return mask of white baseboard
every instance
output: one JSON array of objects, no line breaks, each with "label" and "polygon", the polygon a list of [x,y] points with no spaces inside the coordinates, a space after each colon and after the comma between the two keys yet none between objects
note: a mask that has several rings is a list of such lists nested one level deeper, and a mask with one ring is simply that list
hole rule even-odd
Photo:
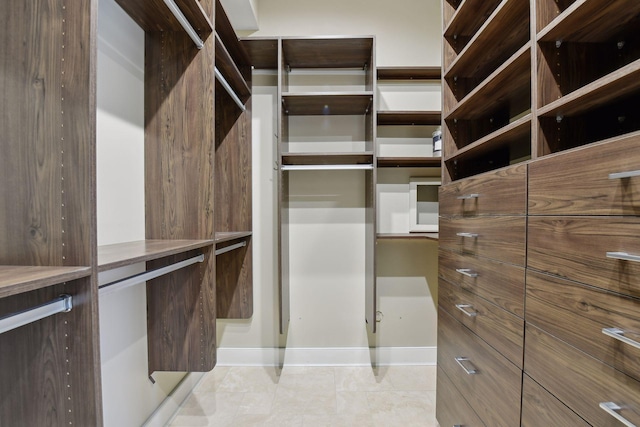
[{"label": "white baseboard", "polygon": [[380,366],[395,365],[435,365],[437,357],[436,347],[379,347],[375,348],[359,347],[348,347],[344,348],[217,348],[217,365],[222,366],[365,366],[376,365]]},{"label": "white baseboard", "polygon": [[188,373],[169,395],[164,400],[143,425],[143,427],[161,427],[167,425],[168,423],[175,414],[180,406],[204,376],[206,373],[196,372],[192,373]]}]

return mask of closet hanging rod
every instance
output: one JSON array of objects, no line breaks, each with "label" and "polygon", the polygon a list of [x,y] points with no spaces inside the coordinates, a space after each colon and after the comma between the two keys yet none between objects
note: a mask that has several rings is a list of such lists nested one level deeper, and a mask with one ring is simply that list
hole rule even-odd
[{"label": "closet hanging rod", "polygon": [[238,249],[247,245],[247,244],[246,240],[242,242],[215,250],[215,254],[216,256]]},{"label": "closet hanging rod", "polygon": [[134,275],[129,277],[104,284],[99,287],[99,291],[100,297],[116,291],[153,279],[188,266],[200,262],[204,262],[204,253],[197,256],[183,261],[182,261],[163,267]]},{"label": "closet hanging rod", "polygon": [[35,322],[58,313],[67,312],[71,311],[72,307],[72,296],[68,295],[60,295],[59,297],[49,302],[36,307],[0,318],[0,334],[17,328],[24,325]]},{"label": "closet hanging rod", "polygon": [[352,165],[336,164],[326,164],[324,165],[282,165],[280,169],[284,171],[291,170],[371,170],[375,167],[371,164],[356,164]]},{"label": "closet hanging rod", "polygon": [[245,106],[227,81],[217,67],[214,67],[215,75],[218,80],[232,98],[237,105],[243,112],[247,110]]},{"label": "closet hanging rod", "polygon": [[204,43],[183,13],[174,1],[175,0],[164,0],[164,2],[189,36],[191,38],[198,49],[202,49],[204,47]]}]

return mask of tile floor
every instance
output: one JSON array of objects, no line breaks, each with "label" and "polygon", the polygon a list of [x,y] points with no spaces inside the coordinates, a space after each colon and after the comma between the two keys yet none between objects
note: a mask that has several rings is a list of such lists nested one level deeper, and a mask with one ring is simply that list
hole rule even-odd
[{"label": "tile floor", "polygon": [[281,369],[272,367],[217,367],[202,380],[180,408],[168,426],[175,427],[198,426],[276,426],[280,427],[293,426],[341,426],[356,427],[360,426],[401,427],[413,426],[436,427],[435,410],[436,366],[342,367],[285,367]]}]

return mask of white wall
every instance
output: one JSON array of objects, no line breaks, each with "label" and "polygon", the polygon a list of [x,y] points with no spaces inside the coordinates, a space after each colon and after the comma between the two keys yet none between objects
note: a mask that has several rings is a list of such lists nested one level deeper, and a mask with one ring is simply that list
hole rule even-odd
[{"label": "white wall", "polygon": [[[248,320],[218,321],[219,359],[222,363],[237,363],[245,350],[286,346],[287,360],[321,363],[333,360],[330,353],[338,350],[361,349],[370,346],[432,349],[436,344],[437,267],[437,244],[433,242],[384,241],[378,244],[378,303],[382,316],[377,335],[367,335],[364,320],[364,172],[291,172],[290,204],[291,324],[287,336],[278,336],[276,252],[275,244],[277,187],[275,166],[276,79],[262,71],[254,74],[253,108],[254,282],[254,317]],[[436,0],[349,0],[260,0],[259,31],[245,34],[253,36],[304,35],[376,35],[377,64],[391,66],[440,65],[440,2]],[[416,88],[400,84],[392,84],[378,92],[380,109],[440,109],[440,92],[437,84],[426,84]],[[318,136],[309,130],[312,120],[301,119],[292,123],[291,133],[298,135],[308,134],[311,141]],[[406,183],[398,185],[401,203],[408,205],[408,176],[425,172],[408,170],[399,178],[391,176],[387,179],[406,179]],[[422,146],[429,137],[407,128],[399,137]],[[332,123],[331,138],[340,139],[341,129],[350,127],[347,123]]]}]

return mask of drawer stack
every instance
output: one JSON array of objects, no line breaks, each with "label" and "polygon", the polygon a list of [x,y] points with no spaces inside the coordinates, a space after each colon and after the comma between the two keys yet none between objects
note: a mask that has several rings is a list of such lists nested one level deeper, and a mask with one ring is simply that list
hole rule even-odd
[{"label": "drawer stack", "polygon": [[[633,133],[624,137],[569,151],[532,162],[529,166],[529,204],[526,306],[525,387],[536,388],[538,384],[548,391],[543,399],[560,401],[574,412],[573,417],[597,426],[618,426],[624,418],[632,425],[640,425],[640,242],[640,175],[640,133]],[[536,425],[535,398],[524,403],[532,407],[531,411],[523,410],[522,425]],[[556,411],[567,412],[566,408],[556,405]]]},{"label": "drawer stack", "polygon": [[520,410],[523,356],[525,262],[526,244],[526,165],[518,165],[456,181],[440,188],[439,317],[438,344],[438,401],[453,400],[464,403],[459,411],[452,406],[438,404],[437,417],[441,425],[518,425],[520,421]]}]

